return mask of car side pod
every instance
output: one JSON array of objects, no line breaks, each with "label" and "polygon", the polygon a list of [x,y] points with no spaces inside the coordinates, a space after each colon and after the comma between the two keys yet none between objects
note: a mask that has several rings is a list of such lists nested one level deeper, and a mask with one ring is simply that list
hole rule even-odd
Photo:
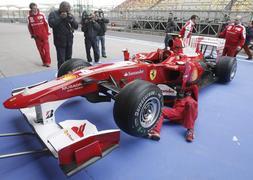
[{"label": "car side pod", "polygon": [[[56,124],[55,117],[55,113],[58,107],[69,99],[64,100],[56,101],[45,103],[32,107],[24,108],[20,109],[29,124],[33,129],[35,134],[39,137],[46,147],[42,152],[48,150],[54,157],[58,159],[59,165],[65,174],[69,176],[95,162],[103,157],[117,147],[118,147],[120,139],[120,130],[118,129],[106,130],[98,131],[95,125],[91,123],[87,120],[66,120]],[[27,87],[13,90],[11,95],[16,95],[25,91]],[[3,158],[16,156],[21,154],[29,154],[26,152],[3,155]],[[16,133],[6,134],[9,136]]]}]

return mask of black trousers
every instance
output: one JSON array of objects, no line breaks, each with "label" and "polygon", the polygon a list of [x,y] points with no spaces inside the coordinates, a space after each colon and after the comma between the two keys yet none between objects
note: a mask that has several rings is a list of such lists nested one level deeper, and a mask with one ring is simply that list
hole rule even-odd
[{"label": "black trousers", "polygon": [[169,42],[172,38],[172,36],[167,34],[168,33],[166,33],[164,41],[165,45],[165,48],[166,50],[169,45]]},{"label": "black trousers", "polygon": [[97,44],[96,37],[93,39],[85,38],[85,44],[86,54],[88,62],[91,62],[92,60],[92,56],[91,58],[90,51],[91,47],[92,47],[94,54],[94,58],[95,62],[98,62],[99,60],[99,49]]},{"label": "black trousers", "polygon": [[71,59],[72,55],[72,42],[71,44],[67,44],[67,46],[66,47],[62,47],[56,46],[57,55],[58,69],[59,69],[62,64],[66,61],[70,59]]}]

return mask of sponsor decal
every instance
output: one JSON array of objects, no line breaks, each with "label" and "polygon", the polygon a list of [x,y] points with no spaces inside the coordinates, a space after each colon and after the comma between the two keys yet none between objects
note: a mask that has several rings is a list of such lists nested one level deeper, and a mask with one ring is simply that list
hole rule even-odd
[{"label": "sponsor decal", "polygon": [[198,76],[198,72],[197,68],[194,68],[194,69],[191,76],[191,81],[193,81],[197,80]]},{"label": "sponsor decal", "polygon": [[85,123],[83,124],[78,127],[74,126],[71,128],[79,137],[83,137],[84,135],[84,131],[86,124]]},{"label": "sponsor decal", "polygon": [[66,81],[73,80],[71,79],[75,79],[79,76],[72,74],[67,74],[63,76],[62,79]]},{"label": "sponsor decal", "polygon": [[177,91],[176,90],[172,88],[167,85],[163,84],[158,84],[157,86],[162,90],[163,96],[177,96]]},{"label": "sponsor decal", "polygon": [[152,69],[150,72],[150,79],[153,80],[155,79],[157,74],[157,70],[156,69]]},{"label": "sponsor decal", "polygon": [[145,73],[144,72],[144,71],[142,68],[141,70],[132,72],[126,72],[124,73],[124,77],[137,75]]},{"label": "sponsor decal", "polygon": [[10,99],[10,103],[11,102],[17,99],[16,98],[16,97],[14,97]]},{"label": "sponsor decal", "polygon": [[[149,102],[150,97],[151,97],[157,94],[156,91],[152,91],[150,92],[144,96],[138,105],[134,114],[134,124],[132,124],[132,127],[138,128],[137,131],[141,133],[146,131],[144,130],[146,129],[142,129],[145,128],[143,125],[144,122],[141,122],[142,117],[141,119],[140,115],[141,115],[140,113],[142,112],[143,106],[148,100]],[[152,123],[153,120],[149,120],[151,121],[146,121],[145,124],[147,129],[148,128],[152,126],[154,122]]]},{"label": "sponsor decal", "polygon": [[66,128],[64,131],[64,134],[68,136],[72,142],[73,141],[74,141],[73,137],[71,135]]},{"label": "sponsor decal", "polygon": [[81,89],[83,86],[81,82],[80,82],[76,84],[72,84],[68,86],[62,88],[63,91],[65,91],[69,92],[74,90]]},{"label": "sponsor decal", "polygon": [[94,72],[94,70],[85,69],[81,69],[83,70],[80,70],[80,75],[79,73],[80,76],[85,75],[87,75]]},{"label": "sponsor decal", "polygon": [[145,59],[146,57],[146,55],[142,54],[137,54],[139,55],[139,59]]},{"label": "sponsor decal", "polygon": [[54,112],[54,110],[50,110],[46,112],[46,119],[48,119],[52,117]]}]

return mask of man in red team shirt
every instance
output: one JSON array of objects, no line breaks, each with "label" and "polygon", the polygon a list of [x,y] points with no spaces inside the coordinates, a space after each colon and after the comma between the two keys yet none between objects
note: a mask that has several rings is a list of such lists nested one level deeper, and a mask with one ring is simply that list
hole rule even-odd
[{"label": "man in red team shirt", "polygon": [[177,99],[176,99],[172,108],[166,107],[162,108],[162,113],[159,120],[154,128],[150,130],[150,131],[147,137],[153,140],[160,140],[160,131],[165,118],[166,119],[167,119],[171,122],[179,123],[183,125],[187,130],[186,133],[185,138],[187,142],[192,142],[195,136],[194,133],[194,128],[195,122],[197,118],[198,112],[198,86],[193,84],[191,85],[186,85],[189,81],[189,79],[193,80],[192,77],[196,78],[193,72],[195,66],[194,63],[188,62],[185,65],[185,72],[183,76],[182,83],[182,88],[178,95]]},{"label": "man in red team shirt", "polygon": [[192,15],[189,21],[186,22],[186,23],[181,29],[179,33],[183,39],[184,45],[186,45],[184,46],[189,45],[190,39],[193,29],[194,25],[195,27],[196,21],[198,16],[196,15]]},{"label": "man in red team shirt", "polygon": [[168,44],[170,48],[171,52],[172,51],[177,55],[179,55],[183,53],[183,44],[182,39],[180,35],[171,33],[170,36],[171,34],[172,38],[169,42]]},{"label": "man in red team shirt", "polygon": [[228,56],[235,57],[239,51],[240,51],[244,44],[245,43],[246,33],[245,27],[242,25],[241,24],[241,17],[239,16],[237,16],[232,24],[228,25],[219,35],[219,37],[224,38],[225,38],[226,41],[225,46],[223,52],[223,56]]},{"label": "man in red team shirt", "polygon": [[36,4],[34,3],[30,3],[29,7],[31,10],[29,11],[28,22],[28,28],[32,38],[34,38],[36,43],[37,48],[39,51],[43,64],[43,66],[50,67],[51,61],[50,54],[50,50],[49,46],[48,37],[50,33],[48,31],[48,24],[46,20],[46,18],[44,14],[39,12],[39,9],[38,9]]}]

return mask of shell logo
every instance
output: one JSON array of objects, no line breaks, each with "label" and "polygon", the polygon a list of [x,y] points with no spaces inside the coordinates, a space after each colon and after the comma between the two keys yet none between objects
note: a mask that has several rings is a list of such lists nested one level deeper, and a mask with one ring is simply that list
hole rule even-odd
[{"label": "shell logo", "polygon": [[12,102],[16,100],[16,97],[14,97],[10,99],[10,102]]},{"label": "shell logo", "polygon": [[63,76],[62,79],[66,81],[73,80],[71,79],[75,79],[79,76],[72,74],[67,74]]},{"label": "shell logo", "polygon": [[155,79],[157,74],[157,70],[156,69],[152,69],[150,72],[150,79],[153,80]]}]

